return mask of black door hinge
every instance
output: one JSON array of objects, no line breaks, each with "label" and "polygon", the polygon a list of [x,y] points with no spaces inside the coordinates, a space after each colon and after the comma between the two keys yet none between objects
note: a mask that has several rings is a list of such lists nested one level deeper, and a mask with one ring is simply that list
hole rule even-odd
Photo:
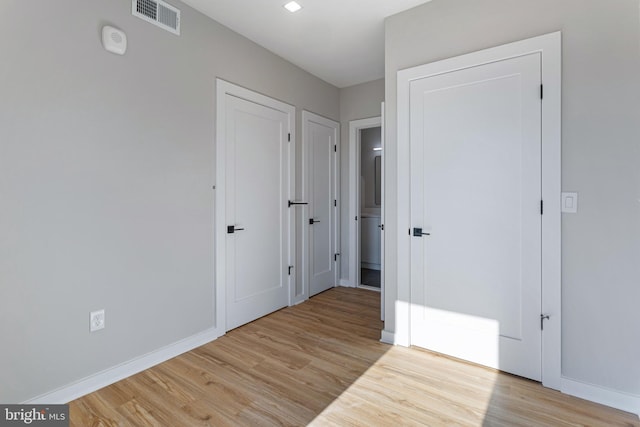
[{"label": "black door hinge", "polygon": [[334,145],[334,152],[337,152],[337,145]]},{"label": "black door hinge", "polygon": [[541,200],[540,203],[540,214],[543,215],[544,208],[543,205],[543,200]]},{"label": "black door hinge", "polygon": [[292,134],[288,133],[288,142],[292,141],[291,140],[291,135]]},{"label": "black door hinge", "polygon": [[543,99],[544,92],[543,91],[543,86],[541,83],[540,88],[540,99]]},{"label": "black door hinge", "polygon": [[288,274],[290,277],[291,273],[291,272],[294,267],[295,266],[290,266],[292,265],[288,266]]},{"label": "black door hinge", "polygon": [[334,199],[334,207],[337,207],[337,201],[338,200]]}]

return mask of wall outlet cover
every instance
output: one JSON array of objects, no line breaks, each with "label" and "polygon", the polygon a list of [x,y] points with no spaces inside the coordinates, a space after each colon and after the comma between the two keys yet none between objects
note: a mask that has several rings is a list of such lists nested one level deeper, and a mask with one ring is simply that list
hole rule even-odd
[{"label": "wall outlet cover", "polygon": [[105,328],[105,309],[94,311],[90,313],[90,331],[93,332]]}]

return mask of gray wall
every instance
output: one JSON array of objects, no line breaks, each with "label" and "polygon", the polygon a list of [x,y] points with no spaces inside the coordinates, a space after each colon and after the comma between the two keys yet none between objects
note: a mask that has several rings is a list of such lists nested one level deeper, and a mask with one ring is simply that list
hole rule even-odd
[{"label": "gray wall", "polygon": [[[132,16],[130,0],[91,1],[75,0],[3,0],[0,33],[0,256],[0,402],[21,402],[210,328],[214,319],[213,200],[214,169],[215,77],[220,77],[292,104],[298,107],[298,131],[302,108],[339,121],[340,91],[182,4],[173,2],[182,9],[182,35],[178,37]],[[98,34],[105,23],[124,29],[128,36],[129,51],[121,57],[103,51]],[[89,311],[106,308],[106,330],[89,335]]]},{"label": "gray wall", "polygon": [[381,116],[381,103],[384,99],[385,83],[384,79],[377,80],[341,89],[340,94],[341,149],[341,205],[340,209],[341,215],[341,268],[340,277],[347,281],[349,273],[349,238],[350,228],[354,223],[354,219],[349,217],[349,200],[351,196],[349,192],[349,122],[355,120]]},{"label": "gray wall", "polygon": [[[620,391],[640,395],[640,324],[638,318],[638,302],[640,298],[640,86],[640,13],[638,0],[603,1],[599,0],[434,0],[424,5],[392,17],[386,20],[387,198],[388,207],[396,206],[393,198],[397,187],[396,172],[396,72],[402,69],[559,30],[563,31],[563,77],[562,190],[579,192],[579,214],[562,216],[563,376]],[[399,269],[408,268],[405,260],[397,260],[397,210],[387,210],[387,329],[394,331],[395,278]]]}]

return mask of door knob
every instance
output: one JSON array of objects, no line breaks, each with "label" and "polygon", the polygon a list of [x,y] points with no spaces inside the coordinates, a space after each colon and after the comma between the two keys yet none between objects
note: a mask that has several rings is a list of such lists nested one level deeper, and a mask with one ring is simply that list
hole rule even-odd
[{"label": "door knob", "polygon": [[428,236],[431,234],[423,232],[423,229],[421,228],[414,227],[413,230],[413,236],[416,237]]},{"label": "door knob", "polygon": [[227,228],[227,232],[228,234],[232,234],[236,232],[234,231],[242,231],[245,229],[243,228],[236,228],[235,225],[229,225]]}]

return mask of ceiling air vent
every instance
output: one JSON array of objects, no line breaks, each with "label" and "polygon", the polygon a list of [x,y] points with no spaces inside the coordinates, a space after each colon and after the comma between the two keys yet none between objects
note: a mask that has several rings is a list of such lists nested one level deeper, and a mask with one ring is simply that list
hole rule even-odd
[{"label": "ceiling air vent", "polygon": [[160,27],[175,34],[180,35],[180,10],[161,0],[132,0],[132,14],[144,20]]}]

